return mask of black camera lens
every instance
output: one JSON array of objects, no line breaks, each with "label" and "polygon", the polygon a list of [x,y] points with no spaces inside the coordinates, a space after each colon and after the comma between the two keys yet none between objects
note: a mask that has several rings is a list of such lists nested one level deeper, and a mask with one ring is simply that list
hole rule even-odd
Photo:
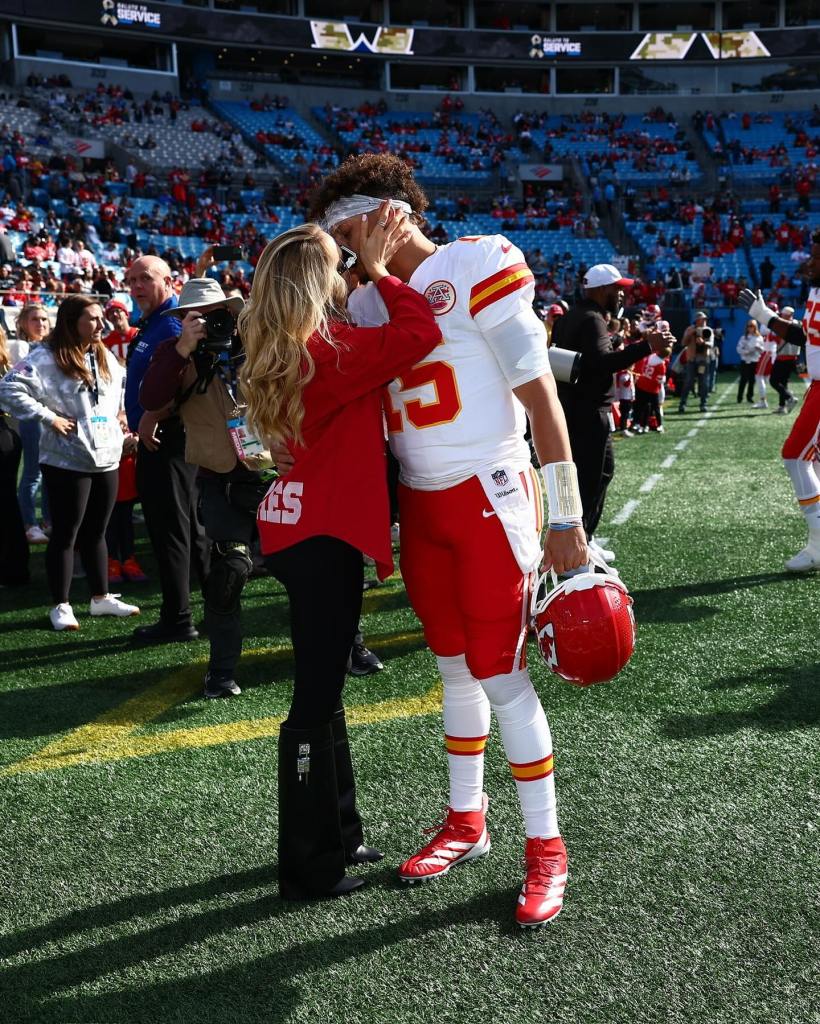
[{"label": "black camera lens", "polygon": [[218,352],[230,350],[235,330],[235,319],[229,310],[225,308],[220,308],[208,312],[203,315],[203,319],[207,333],[201,343],[202,348],[211,352]]}]

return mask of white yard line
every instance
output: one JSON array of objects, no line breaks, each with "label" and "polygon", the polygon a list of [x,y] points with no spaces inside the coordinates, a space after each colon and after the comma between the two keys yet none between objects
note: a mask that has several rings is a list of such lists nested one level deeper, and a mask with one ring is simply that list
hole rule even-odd
[{"label": "white yard line", "polygon": [[698,428],[694,428],[689,430],[686,436],[689,438],[692,438],[698,435]]},{"label": "white yard line", "polygon": [[621,525],[627,522],[638,507],[640,503],[637,499],[630,499],[619,512],[615,515],[611,521],[612,525]]},{"label": "white yard line", "polygon": [[684,450],[689,446],[690,440],[685,438],[680,441],[674,446],[674,450],[679,452]]},{"label": "white yard line", "polygon": [[662,474],[653,474],[647,478],[639,488],[639,493],[649,493],[663,477]]},{"label": "white yard line", "polygon": [[673,453],[667,456],[663,461],[660,466],[661,469],[670,469],[677,459],[677,455]]}]

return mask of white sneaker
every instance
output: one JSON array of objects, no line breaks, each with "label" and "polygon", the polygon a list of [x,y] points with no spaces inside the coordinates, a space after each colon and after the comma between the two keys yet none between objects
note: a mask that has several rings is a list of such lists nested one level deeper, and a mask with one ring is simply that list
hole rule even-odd
[{"label": "white sneaker", "polygon": [[102,598],[98,599],[92,598],[90,604],[90,614],[93,616],[110,616],[125,617],[140,614],[140,610],[137,606],[131,605],[119,600],[119,595],[109,593]]},{"label": "white sneaker", "polygon": [[43,531],[39,525],[35,524],[27,528],[26,533],[26,538],[29,544],[44,544],[48,543],[49,538],[47,534]]},{"label": "white sneaker", "polygon": [[798,403],[798,401],[795,397],[791,396],[786,399],[785,405],[786,411],[788,414],[793,410]]},{"label": "white sneaker", "polygon": [[769,407],[767,401],[759,401],[752,404],[751,408],[756,409],[765,409]]},{"label": "white sneaker", "polygon": [[601,558],[608,563],[615,561],[615,553],[612,549],[603,548],[594,538],[590,538],[588,542],[588,547]]},{"label": "white sneaker", "polygon": [[79,624],[73,612],[72,606],[67,603],[61,603],[50,610],[49,616],[52,626],[55,631],[69,630],[74,631],[79,630]]},{"label": "white sneaker", "polygon": [[785,564],[786,569],[793,572],[800,572],[820,569],[820,547],[809,544]]}]

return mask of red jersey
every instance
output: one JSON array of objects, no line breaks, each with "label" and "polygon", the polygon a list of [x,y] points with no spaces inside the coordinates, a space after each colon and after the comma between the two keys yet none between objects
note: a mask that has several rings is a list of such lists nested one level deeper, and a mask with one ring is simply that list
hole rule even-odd
[{"label": "red jersey", "polygon": [[640,362],[636,370],[640,367],[636,380],[636,386],[638,390],[654,394],[659,394],[666,378],[669,361],[653,353]]},{"label": "red jersey", "polygon": [[128,327],[124,333],[112,330],[103,340],[106,346],[114,355],[120,363],[124,363],[126,358],[128,347],[130,342],[138,332],[137,327]]},{"label": "red jersey", "polygon": [[391,318],[384,326],[363,328],[337,323],[333,329],[335,348],[316,335],[307,344],[315,363],[315,374],[304,390],[303,446],[290,445],[297,461],[291,471],[273,484],[257,511],[262,551],[267,554],[282,550],[310,537],[328,534],[348,543],[375,559],[380,580],[388,577],[393,571],[382,398],[382,386],[404,373],[441,343],[441,334],[425,297],[391,276],[378,282],[377,288]]}]

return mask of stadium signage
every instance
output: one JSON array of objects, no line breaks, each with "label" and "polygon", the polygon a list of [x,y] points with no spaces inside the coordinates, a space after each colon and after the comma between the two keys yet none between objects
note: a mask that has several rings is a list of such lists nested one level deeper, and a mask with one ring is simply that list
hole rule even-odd
[{"label": "stadium signage", "polygon": [[530,57],[536,59],[564,56],[578,57],[582,56],[582,44],[580,40],[563,37],[546,37],[535,33],[531,38]]},{"label": "stadium signage", "polygon": [[151,9],[145,4],[126,2],[117,2],[117,0],[102,0],[102,14],[100,20],[104,26],[111,27],[126,25],[144,26],[156,29],[162,29],[162,20],[161,13]]},{"label": "stadium signage", "polygon": [[372,43],[362,31],[354,38],[347,23],[331,21],[310,21],[313,40],[311,48],[380,54],[413,55],[414,29],[401,27],[379,27],[376,31]]},{"label": "stadium signage", "polygon": [[520,181],[536,181],[545,182],[559,180],[563,179],[563,166],[559,164],[551,164],[523,163],[518,166],[518,173]]}]

